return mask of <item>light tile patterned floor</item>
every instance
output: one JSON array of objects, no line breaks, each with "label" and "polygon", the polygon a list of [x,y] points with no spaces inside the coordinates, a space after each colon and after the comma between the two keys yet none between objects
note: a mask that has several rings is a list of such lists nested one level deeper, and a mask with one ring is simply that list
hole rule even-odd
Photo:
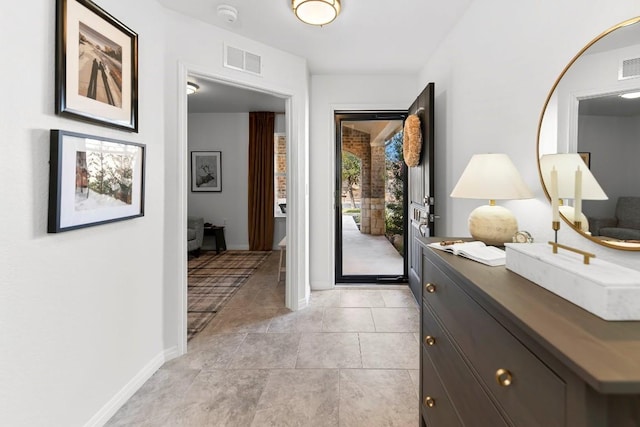
[{"label": "light tile patterned floor", "polygon": [[271,256],[205,329],[189,342],[189,353],[165,364],[108,422],[107,426],[194,426],[342,426],[346,427],[413,426],[418,425],[419,309],[407,287],[346,289],[312,292],[310,306],[294,313],[284,307],[284,284],[276,285],[278,258],[276,254]]}]

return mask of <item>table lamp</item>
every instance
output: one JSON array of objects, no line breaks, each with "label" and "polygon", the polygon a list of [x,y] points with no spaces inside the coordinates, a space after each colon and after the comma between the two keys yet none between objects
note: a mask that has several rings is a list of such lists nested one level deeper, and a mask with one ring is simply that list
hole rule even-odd
[{"label": "table lamp", "polygon": [[459,179],[450,196],[456,198],[489,199],[489,205],[480,206],[471,212],[468,223],[471,236],[489,245],[503,246],[507,242],[511,242],[513,236],[518,230],[517,220],[511,211],[506,208],[495,204],[495,200],[522,199],[533,198],[533,194],[522,179],[514,164],[506,154],[475,154],[471,159]]},{"label": "table lamp", "polygon": [[[588,232],[589,228],[588,220],[581,210],[582,200],[608,200],[607,196],[583,160],[578,153],[544,154],[540,159],[540,170],[544,184],[548,190],[553,204],[553,200],[550,183],[552,170],[555,168],[557,179],[557,197],[559,201],[558,210],[568,221],[584,232]],[[563,199],[574,199],[574,206],[565,205]],[[577,183],[576,176],[580,177]],[[576,183],[578,187],[578,195],[577,191]]]}]

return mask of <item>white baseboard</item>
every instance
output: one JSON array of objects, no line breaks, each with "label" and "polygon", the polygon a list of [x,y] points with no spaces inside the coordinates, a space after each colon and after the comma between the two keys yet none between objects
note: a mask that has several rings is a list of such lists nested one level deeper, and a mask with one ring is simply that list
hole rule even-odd
[{"label": "white baseboard", "polygon": [[247,244],[233,244],[229,245],[228,243],[227,248],[229,250],[249,250],[249,245]]},{"label": "white baseboard", "polygon": [[331,290],[335,288],[335,284],[333,282],[325,281],[312,281],[311,280],[310,285],[312,291],[323,290]]},{"label": "white baseboard", "polygon": [[85,427],[99,427],[104,426],[107,422],[133,395],[165,362],[178,356],[178,347],[174,346],[159,353],[153,358],[118,392],[85,424]]}]

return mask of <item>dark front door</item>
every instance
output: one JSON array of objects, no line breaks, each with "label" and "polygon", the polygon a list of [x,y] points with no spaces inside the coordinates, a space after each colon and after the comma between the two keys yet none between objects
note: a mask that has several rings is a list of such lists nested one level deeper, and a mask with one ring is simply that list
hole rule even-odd
[{"label": "dark front door", "polygon": [[336,268],[335,277],[336,283],[394,283],[407,281],[407,266],[404,249],[406,245],[406,168],[402,167],[402,131],[406,111],[376,111],[362,112],[346,111],[335,113],[336,137],[336,169],[335,173],[336,197]]},{"label": "dark front door", "polygon": [[418,241],[418,236],[435,236],[434,184],[434,83],[429,83],[408,109],[408,113],[417,115],[420,120],[420,124],[423,143],[420,162],[417,166],[410,167],[408,172],[409,216],[408,269],[409,283],[412,291],[417,301],[421,301],[422,263],[422,256],[421,247]]}]

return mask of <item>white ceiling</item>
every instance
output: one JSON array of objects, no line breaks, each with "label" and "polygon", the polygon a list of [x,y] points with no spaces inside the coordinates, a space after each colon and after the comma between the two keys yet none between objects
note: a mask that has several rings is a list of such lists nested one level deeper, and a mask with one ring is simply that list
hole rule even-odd
[{"label": "white ceiling", "polygon": [[[579,114],[584,115],[615,116],[640,116],[640,99],[624,99],[615,94],[605,95],[579,101]],[[635,24],[620,28],[606,35],[592,45],[585,51],[584,55],[597,54],[613,50],[625,48],[638,45],[640,38],[640,24]],[[625,92],[637,92],[630,89]],[[640,83],[636,83],[636,87],[640,86]]]},{"label": "white ceiling", "polygon": [[223,84],[209,80],[192,76],[189,76],[188,80],[199,85],[198,91],[194,94],[188,96],[188,113],[234,113],[258,111],[270,111],[278,113],[284,113],[286,99],[260,92]]},{"label": "white ceiling", "polygon": [[[311,74],[364,74],[417,73],[441,41],[464,13],[473,0],[343,0],[341,13],[335,21],[325,27],[317,27],[304,24],[295,17],[291,9],[291,0],[157,0],[165,7],[279,49],[306,58]],[[239,17],[235,23],[229,24],[217,15],[217,5],[227,4],[237,8]]]},{"label": "white ceiling", "polygon": [[579,102],[579,115],[611,116],[622,117],[636,116],[640,116],[640,98],[636,99],[625,99],[620,97],[616,94],[581,100]]},{"label": "white ceiling", "polygon": [[[157,0],[165,7],[260,42],[305,58],[312,74],[377,74],[400,73],[417,74],[436,47],[462,15],[472,0],[449,0],[445,2],[432,0],[343,0],[341,13],[334,22],[324,27],[315,27],[303,23],[296,18],[291,10],[291,0]],[[189,113],[245,112],[250,111],[284,111],[284,100],[266,94],[191,77],[201,88],[196,95],[189,96]],[[231,25],[217,15],[217,7],[222,4],[233,5],[238,11],[238,20]]]}]

